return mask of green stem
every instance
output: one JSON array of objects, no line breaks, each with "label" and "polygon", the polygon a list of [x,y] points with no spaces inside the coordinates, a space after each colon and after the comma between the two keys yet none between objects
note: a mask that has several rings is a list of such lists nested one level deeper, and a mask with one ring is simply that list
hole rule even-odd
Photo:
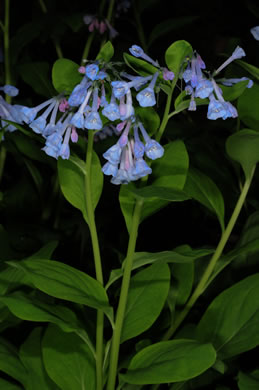
[{"label": "green stem", "polygon": [[107,16],[106,18],[108,21],[109,23],[111,20],[112,14],[114,6],[114,2],[115,2],[114,0],[110,0],[109,3],[109,7],[107,12]]},{"label": "green stem", "polygon": [[39,3],[41,8],[43,12],[43,13],[47,13],[47,9],[45,4],[44,1],[45,0],[39,0]]},{"label": "green stem", "polygon": [[6,150],[2,142],[1,141],[0,152],[0,184],[2,179],[4,168],[6,157]]},{"label": "green stem", "polygon": [[59,59],[64,57],[63,54],[59,41],[55,39],[53,39],[54,44],[56,51],[57,55]]},{"label": "green stem", "polygon": [[[93,148],[94,132],[89,130],[88,135],[88,141],[86,161],[85,189],[86,211],[87,209],[88,224],[90,232],[92,244],[95,266],[96,278],[103,286],[103,279],[101,259],[98,238],[95,220],[94,210],[92,198],[91,173],[92,160],[93,152]],[[99,310],[97,312],[96,339],[96,390],[101,390],[103,385],[103,332],[104,316],[103,311]]]},{"label": "green stem", "polygon": [[171,88],[171,89],[167,96],[167,99],[163,117],[159,130],[156,135],[156,140],[159,142],[163,134],[169,119],[169,113],[171,105],[172,97],[173,93],[177,80],[177,78],[176,78],[172,81]]},{"label": "green stem", "polygon": [[249,189],[251,184],[255,168],[255,166],[250,176],[246,179],[238,200],[234,210],[227,226],[225,230],[222,234],[221,238],[215,251],[201,279],[186,305],[182,311],[178,316],[175,321],[164,336],[163,340],[169,340],[181,324],[197,300],[204,291],[207,283],[215,268],[215,266],[222,253],[227,242],[234,227],[241,210],[246,198]]},{"label": "green stem", "polygon": [[93,40],[95,35],[95,31],[91,33],[90,33],[86,42],[83,52],[81,61],[81,65],[84,65],[84,60],[88,58],[88,56]]},{"label": "green stem", "polygon": [[141,213],[143,202],[142,200],[137,200],[134,211],[129,241],[122,282],[121,289],[114,330],[112,340],[110,358],[109,374],[108,377],[107,390],[114,390],[115,388],[117,372],[118,360],[119,354],[120,340],[127,300],[132,268],[135,249],[138,232],[138,225],[139,227]]},{"label": "green stem", "polygon": [[[11,84],[11,73],[10,62],[9,41],[9,31],[10,11],[10,2],[9,0],[5,0],[5,9],[4,30],[4,53],[5,73],[5,84]],[[5,99],[7,103],[11,103],[11,98],[9,95],[5,95]]]},{"label": "green stem", "polygon": [[[111,22],[112,15],[115,1],[114,0],[110,0],[109,3],[109,7],[107,13],[106,20],[109,22]],[[102,48],[106,42],[106,38],[103,38],[100,46]]]}]

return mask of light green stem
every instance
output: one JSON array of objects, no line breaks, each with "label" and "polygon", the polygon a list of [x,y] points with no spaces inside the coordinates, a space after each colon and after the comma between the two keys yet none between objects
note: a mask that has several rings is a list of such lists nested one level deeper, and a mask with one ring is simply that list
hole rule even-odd
[{"label": "light green stem", "polygon": [[[107,13],[106,20],[109,22],[111,22],[112,15],[115,1],[114,0],[110,0],[109,3],[109,7]],[[106,38],[103,38],[100,46],[102,48],[106,42]]]},{"label": "light green stem", "polygon": [[127,254],[125,261],[123,276],[120,295],[115,324],[112,340],[110,358],[109,374],[108,377],[107,390],[114,390],[115,388],[117,373],[118,362],[119,354],[120,340],[127,300],[130,283],[131,274],[136,243],[138,232],[138,228],[140,221],[141,212],[143,203],[142,200],[137,200],[134,211],[128,247]]},{"label": "light green stem", "polygon": [[174,333],[178,328],[181,324],[197,300],[204,291],[207,283],[215,268],[215,266],[222,253],[227,242],[234,227],[241,210],[246,198],[249,188],[251,184],[255,168],[255,166],[250,176],[246,179],[238,200],[235,207],[231,217],[225,230],[222,234],[221,238],[215,251],[209,263],[196,288],[182,311],[177,317],[175,321],[164,336],[162,340],[167,340],[171,338]]},{"label": "light green stem", "polygon": [[177,80],[176,76],[175,79],[172,81],[171,88],[167,96],[167,99],[163,117],[159,130],[156,135],[156,140],[159,142],[163,134],[169,119],[169,113],[171,105],[172,97],[173,93]]},{"label": "light green stem", "polygon": [[83,52],[81,61],[81,65],[84,65],[84,60],[88,58],[89,52],[95,35],[95,31],[91,33],[90,33],[86,42]]},{"label": "light green stem", "polygon": [[[94,209],[93,205],[92,196],[91,173],[93,150],[93,146],[94,132],[90,130],[88,133],[88,141],[86,161],[85,189],[85,197],[88,222],[91,237],[95,266],[96,278],[103,286],[103,277],[101,259],[98,238],[95,221]],[[103,311],[99,310],[97,312],[96,337],[96,390],[102,390],[103,384],[103,330],[104,316]]]},{"label": "light green stem", "polygon": [[109,3],[109,7],[107,12],[107,16],[106,18],[108,21],[109,23],[111,20],[112,14],[114,6],[114,2],[115,2],[114,0],[110,0]]}]

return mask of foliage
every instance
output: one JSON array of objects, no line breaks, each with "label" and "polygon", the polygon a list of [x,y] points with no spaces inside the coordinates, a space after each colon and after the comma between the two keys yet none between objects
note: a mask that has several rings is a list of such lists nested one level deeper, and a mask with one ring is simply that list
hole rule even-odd
[{"label": "foliage", "polygon": [[114,0],[93,2],[40,0],[28,2],[25,16],[23,3],[5,0],[1,12],[0,95],[0,388],[8,390],[124,390],[259,389],[258,347],[259,299],[259,206],[258,197],[259,125],[259,50],[256,33],[249,30],[258,23],[259,10],[255,0],[235,6],[242,16],[233,18],[231,6],[216,3],[206,7],[202,2],[170,4],[170,14],[167,2]]}]

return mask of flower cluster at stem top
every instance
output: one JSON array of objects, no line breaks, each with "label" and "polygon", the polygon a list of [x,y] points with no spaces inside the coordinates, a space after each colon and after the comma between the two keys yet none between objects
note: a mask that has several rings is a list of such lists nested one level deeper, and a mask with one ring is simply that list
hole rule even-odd
[{"label": "flower cluster at stem top", "polygon": [[[4,119],[21,124],[27,124],[34,132],[43,136],[45,140],[44,152],[50,157],[68,159],[70,155],[70,147],[69,142],[78,142],[78,131],[91,130],[95,132],[95,139],[101,139],[114,133],[112,129],[116,129],[115,134],[120,136],[118,141],[102,155],[107,161],[102,169],[104,174],[112,176],[111,182],[115,184],[125,184],[150,174],[152,170],[144,158],[153,160],[162,156],[164,152],[163,147],[156,141],[150,138],[142,122],[135,114],[136,104],[142,107],[152,107],[156,105],[156,89],[164,79],[167,82],[174,79],[174,73],[166,68],[162,67],[145,53],[141,47],[134,45],[129,50],[133,56],[151,63],[155,68],[152,74],[144,76],[129,74],[125,72],[118,72],[113,63],[107,63],[97,60],[80,67],[78,71],[82,76],[81,81],[75,86],[70,95],[60,94],[32,108],[16,104],[12,105],[8,103],[0,95],[0,114],[2,125],[8,131],[13,131],[17,128],[12,124],[7,124]],[[234,118],[238,115],[234,106],[224,100],[221,89],[215,80],[215,76],[232,61],[245,55],[244,50],[238,46],[229,59],[224,62],[209,78],[205,73],[205,64],[198,53],[194,52],[191,58],[186,59],[185,68],[180,76],[186,82],[185,91],[190,97],[189,111],[196,110],[195,98],[209,99],[207,118],[214,120],[220,118],[225,119],[230,117]],[[11,96],[16,96],[19,92],[14,86],[6,85],[0,89]],[[243,79],[221,79],[222,84],[231,85]],[[253,83],[249,80],[247,87],[251,87]],[[115,126],[109,127],[113,122]]]},{"label": "flower cluster at stem top", "polygon": [[[224,120],[228,118],[236,118],[238,115],[236,108],[231,103],[224,100],[222,91],[215,79],[215,76],[230,63],[235,60],[242,58],[245,54],[244,50],[237,46],[236,48],[230,57],[214,72],[212,76],[208,78],[204,73],[206,66],[200,55],[198,53],[194,52],[191,58],[187,60],[187,66],[182,75],[182,77],[186,84],[185,88],[186,94],[191,96],[188,110],[192,111],[196,111],[196,105],[195,98],[203,99],[208,98],[209,100],[207,116],[208,119],[213,120],[220,118]],[[251,88],[253,84],[252,80],[243,77],[241,78],[220,80],[223,85],[230,86],[241,81],[246,80],[248,81],[247,87]]]}]

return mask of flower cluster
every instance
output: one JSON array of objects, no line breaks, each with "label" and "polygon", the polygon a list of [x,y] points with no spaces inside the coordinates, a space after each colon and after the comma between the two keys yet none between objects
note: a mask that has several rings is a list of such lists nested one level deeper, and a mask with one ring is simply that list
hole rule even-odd
[{"label": "flower cluster", "polygon": [[107,29],[109,33],[109,38],[110,40],[114,38],[118,35],[118,33],[110,23],[107,19],[100,19],[95,15],[88,14],[83,17],[83,19],[84,23],[89,26],[88,27],[89,32],[94,32],[92,31],[96,30],[101,34],[103,34]]},{"label": "flower cluster", "polygon": [[[125,120],[117,125],[117,130],[122,133],[117,143],[108,149],[103,155],[107,161],[102,170],[104,174],[112,176],[111,182],[114,184],[127,184],[131,181],[134,181],[151,173],[153,171],[143,158],[145,154],[149,159],[154,160],[161,157],[164,153],[163,147],[156,141],[150,138],[142,123],[133,117],[129,120]],[[139,131],[141,135],[140,139]]]},{"label": "flower cluster", "polygon": [[[222,90],[216,82],[214,78],[217,74],[231,62],[246,55],[243,48],[237,47],[229,58],[214,72],[213,77],[207,78],[204,72],[206,66],[200,55],[194,52],[192,58],[188,60],[187,66],[182,75],[182,77],[186,84],[185,88],[186,94],[191,96],[189,107],[190,112],[196,110],[196,105],[195,98],[199,98],[203,99],[208,98],[209,102],[207,116],[208,119],[213,120],[220,118],[224,119],[237,117],[237,110],[230,102],[226,102],[223,97]],[[228,85],[232,85],[245,79],[250,81],[247,86],[249,88],[253,85],[252,81],[246,78],[239,79],[224,79],[221,84]]]},{"label": "flower cluster", "polygon": [[[153,107],[156,103],[156,90],[161,80],[170,81],[174,79],[174,73],[166,68],[162,67],[145,53],[141,47],[133,45],[129,50],[132,55],[150,63],[154,67],[149,75],[143,76],[129,74],[125,72],[120,73],[114,68],[115,64],[107,64],[97,60],[84,66],[80,66],[78,70],[82,77],[80,82],[76,85],[69,96],[61,94],[31,108],[20,105],[12,105],[8,103],[0,96],[0,115],[2,123],[6,130],[11,131],[17,129],[12,125],[3,121],[4,119],[21,124],[26,124],[36,133],[44,137],[45,141],[44,152],[50,157],[68,159],[70,155],[70,149],[69,142],[78,142],[78,130],[85,130],[94,131],[95,141],[100,140],[112,135],[119,135],[118,141],[104,153],[104,157],[107,161],[102,169],[104,174],[112,176],[111,182],[115,184],[125,184],[138,179],[151,173],[150,165],[145,161],[144,156],[152,160],[159,158],[163,155],[164,149],[158,142],[150,138],[142,123],[135,114],[135,101],[142,107]],[[220,71],[232,61],[245,55],[243,49],[237,47],[230,58],[223,63],[211,76],[207,77],[205,64],[199,55],[194,51],[192,58],[187,60],[187,65],[181,76],[186,84],[185,89],[186,93],[191,96],[189,110],[196,110],[195,98],[209,99],[207,119],[228,118],[237,116],[237,111],[232,104],[224,100],[221,89],[214,78]],[[4,85],[0,90],[11,96],[16,96],[19,92],[14,86]],[[239,79],[222,79],[221,84],[232,85],[244,79],[249,81],[247,87],[252,87],[252,81],[246,78]],[[91,18],[93,24],[97,26],[96,19]]]}]

